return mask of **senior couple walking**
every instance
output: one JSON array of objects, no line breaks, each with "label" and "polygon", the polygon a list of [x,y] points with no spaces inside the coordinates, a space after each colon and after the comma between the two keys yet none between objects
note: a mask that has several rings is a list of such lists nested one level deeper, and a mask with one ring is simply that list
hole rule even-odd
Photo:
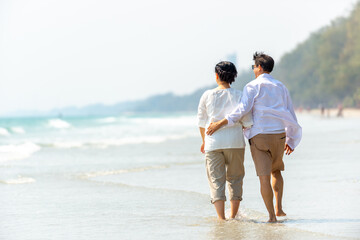
[{"label": "senior couple walking", "polygon": [[[277,222],[276,216],[287,216],[282,208],[283,180],[281,173],[284,169],[283,156],[284,152],[288,155],[292,153],[301,140],[302,131],[296,117],[288,90],[281,82],[275,79],[270,75],[274,66],[274,61],[271,56],[256,52],[253,56],[254,63],[252,67],[256,78],[244,87],[243,92],[230,87],[231,83],[235,81],[237,70],[233,63],[224,61],[219,63],[215,66],[215,74],[218,87],[205,91],[200,100],[198,111],[198,123],[202,139],[201,152],[205,154],[207,175],[210,188],[211,200],[215,207],[219,219],[225,219],[225,185],[227,181],[231,209],[230,218],[236,218],[242,196],[242,186],[245,173],[244,166],[244,157],[245,143],[244,136],[248,139],[253,160],[260,183],[261,195],[269,214],[269,222]],[[272,201],[275,194],[275,209]]]}]

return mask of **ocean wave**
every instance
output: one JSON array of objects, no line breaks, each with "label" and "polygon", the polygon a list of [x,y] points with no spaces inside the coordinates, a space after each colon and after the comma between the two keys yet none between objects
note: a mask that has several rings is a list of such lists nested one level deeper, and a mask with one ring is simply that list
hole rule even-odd
[{"label": "ocean wave", "polygon": [[9,131],[5,128],[1,128],[0,126],[0,136],[9,136],[10,135]]},{"label": "ocean wave", "polygon": [[113,123],[117,121],[118,120],[114,117],[105,117],[107,118],[98,119],[98,122],[103,123]]},{"label": "ocean wave", "polygon": [[10,128],[11,132],[19,134],[25,134],[25,130],[21,127],[12,127]]},{"label": "ocean wave", "polygon": [[171,126],[195,126],[197,125],[196,116],[181,116],[177,117],[173,117],[155,118],[139,118],[127,119],[127,121],[131,121],[137,124],[147,124],[152,125]]},{"label": "ocean wave", "polygon": [[159,143],[164,142],[170,140],[176,140],[194,136],[196,135],[194,134],[185,133],[183,134],[164,136],[146,136],[138,137],[116,138],[100,139],[80,141],[56,141],[52,143],[47,143],[41,144],[39,145],[43,147],[66,148],[73,148],[90,147],[105,148],[113,146],[129,145],[138,144],[144,144]]},{"label": "ocean wave", "polygon": [[71,127],[71,124],[63,120],[59,119],[52,119],[48,121],[48,125],[51,127],[59,129],[62,129]]},{"label": "ocean wave", "polygon": [[140,168],[124,169],[116,170],[100,171],[94,172],[84,173],[79,176],[81,178],[91,178],[103,176],[115,175],[124,173],[137,172],[141,172],[149,170],[157,169],[161,169],[169,167],[166,165],[159,165],[157,166],[139,167]]},{"label": "ocean wave", "polygon": [[0,162],[2,162],[12,160],[17,160],[26,158],[33,154],[41,149],[41,147],[31,142],[21,144],[17,145],[4,145],[0,146]]},{"label": "ocean wave", "polygon": [[9,184],[21,184],[32,183],[36,181],[35,179],[28,177],[17,176],[19,177],[15,179],[2,180],[2,182],[0,179],[0,183]]},{"label": "ocean wave", "polygon": [[62,142],[55,142],[51,144],[46,145],[46,144],[42,146],[44,146],[58,148],[79,148],[84,146],[87,145],[81,142],[71,141],[64,141]]}]

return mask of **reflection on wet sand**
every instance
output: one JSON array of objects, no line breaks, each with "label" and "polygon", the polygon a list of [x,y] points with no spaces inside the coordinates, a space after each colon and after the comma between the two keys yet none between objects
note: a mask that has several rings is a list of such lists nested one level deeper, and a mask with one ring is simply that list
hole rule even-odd
[{"label": "reflection on wet sand", "polygon": [[251,240],[255,239],[270,240],[276,239],[277,240],[285,240],[292,239],[290,240],[323,239],[340,239],[337,237],[327,235],[304,231],[290,227],[284,225],[282,222],[294,221],[296,222],[298,220],[290,220],[286,219],[278,222],[279,223],[271,223],[261,222],[256,220],[246,219],[235,219],[226,221],[222,221],[215,219],[209,220],[208,224],[212,225],[208,234],[207,238],[217,240],[228,239]]}]

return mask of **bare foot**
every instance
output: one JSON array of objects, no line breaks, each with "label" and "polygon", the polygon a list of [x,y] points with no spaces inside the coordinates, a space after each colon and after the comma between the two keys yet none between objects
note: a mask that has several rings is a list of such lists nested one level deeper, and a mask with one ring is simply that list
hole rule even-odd
[{"label": "bare foot", "polygon": [[273,223],[277,222],[276,216],[269,216],[269,220],[268,221],[269,223]]},{"label": "bare foot", "polygon": [[276,223],[277,221],[276,217],[275,219],[270,219],[269,218],[268,223]]},{"label": "bare foot", "polygon": [[276,212],[276,216],[286,216],[286,214],[282,209],[277,211]]}]

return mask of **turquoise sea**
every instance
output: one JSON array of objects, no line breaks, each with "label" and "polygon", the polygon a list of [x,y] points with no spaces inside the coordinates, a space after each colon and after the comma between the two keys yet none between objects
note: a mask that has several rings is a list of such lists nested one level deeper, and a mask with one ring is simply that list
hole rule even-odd
[{"label": "turquoise sea", "polygon": [[209,191],[204,164],[204,156],[199,152],[201,139],[196,124],[195,114],[144,114],[100,117],[78,117],[0,118],[0,239],[10,240],[39,239],[284,239],[360,239],[360,159],[358,151],[360,147],[360,118],[327,118],[306,114],[297,115],[303,128],[303,140],[293,154],[284,158],[285,168],[284,210],[288,215],[275,224],[267,224],[267,213],[259,192],[259,185],[248,148],[246,149],[245,164],[244,194],[237,220],[225,221],[217,220],[215,211],[210,202]]}]

